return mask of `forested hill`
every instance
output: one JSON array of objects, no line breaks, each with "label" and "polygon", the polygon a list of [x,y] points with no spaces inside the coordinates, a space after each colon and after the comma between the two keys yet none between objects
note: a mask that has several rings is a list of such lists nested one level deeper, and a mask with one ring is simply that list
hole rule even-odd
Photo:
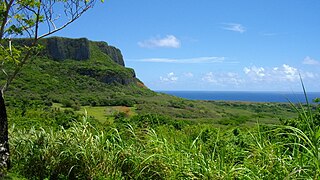
[{"label": "forested hill", "polygon": [[[216,123],[220,125],[236,124],[251,124],[256,122],[258,116],[261,123],[273,123],[278,122],[279,117],[284,118],[292,115],[291,109],[286,104],[223,102],[215,102],[193,101],[154,92],[147,88],[140,80],[136,78],[134,70],[130,68],[126,68],[120,50],[111,46],[104,42],[96,42],[90,41],[84,38],[78,39],[72,39],[57,37],[43,39],[39,42],[43,47],[41,52],[24,66],[5,94],[5,99],[11,114],[11,117],[20,116],[22,119],[35,118],[34,110],[39,111],[39,106],[43,109],[53,109],[58,106],[65,108],[71,108],[76,111],[85,108],[93,108],[97,107],[98,115],[94,117],[104,122],[110,115],[109,111],[111,107],[122,107],[123,111],[128,115],[137,114],[141,115],[146,114],[152,114],[163,115],[175,119],[181,119],[202,122]],[[30,42],[30,40],[24,39],[13,39],[14,43],[22,45]],[[1,74],[0,80],[5,80],[4,74]],[[10,121],[19,124],[17,120]],[[10,74],[10,68],[6,70]],[[19,111],[20,113],[12,115]],[[88,110],[91,115],[92,111]]]},{"label": "forested hill", "polygon": [[[130,97],[142,95],[151,95],[155,93],[146,88],[140,80],[136,78],[135,71],[130,68],[126,68],[121,51],[113,46],[109,46],[106,42],[94,42],[84,38],[74,39],[58,37],[50,37],[52,38],[41,39],[39,43],[43,47],[39,55],[26,65],[25,65],[20,73],[10,86],[6,94],[7,98],[14,100],[29,99],[34,99],[45,100],[51,102],[55,102],[72,101],[72,103],[77,103],[95,105],[101,105],[118,104],[113,101],[119,101],[119,99],[125,99],[130,102]],[[13,42],[16,45],[22,45],[30,43],[30,39],[14,39]],[[2,73],[1,81],[5,79]],[[10,68],[6,70],[10,73]]]}]

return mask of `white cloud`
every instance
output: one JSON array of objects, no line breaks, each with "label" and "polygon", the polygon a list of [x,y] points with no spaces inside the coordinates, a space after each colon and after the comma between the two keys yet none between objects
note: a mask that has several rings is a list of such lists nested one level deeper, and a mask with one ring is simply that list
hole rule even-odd
[{"label": "white cloud", "polygon": [[310,72],[301,72],[296,68],[286,64],[283,64],[283,65],[279,67],[267,68],[253,66],[251,67],[246,67],[243,69],[244,73],[248,76],[248,78],[254,81],[261,81],[269,83],[288,82],[299,82],[301,73],[301,77],[311,78],[314,78],[318,75]]},{"label": "white cloud", "polygon": [[310,65],[320,65],[320,62],[308,56],[306,56],[303,61],[303,64]]},{"label": "white cloud", "polygon": [[245,81],[236,73],[231,72],[225,73],[218,73],[208,72],[202,77],[202,81],[206,83],[209,83],[222,86],[232,85],[234,86],[238,86],[244,83]]},{"label": "white cloud", "polygon": [[222,79],[222,82],[226,81],[230,83],[228,84],[233,84],[237,86],[238,86],[244,83],[245,81],[241,78],[240,77],[237,73],[232,73],[231,72],[227,73],[224,77],[226,78]]},{"label": "white cloud", "polygon": [[194,77],[194,74],[190,72],[186,72],[188,73],[184,73],[184,76],[190,78]]},{"label": "white cloud", "polygon": [[263,67],[259,67],[254,66],[250,67],[246,67],[243,69],[244,73],[250,77],[252,79],[256,81],[261,80],[265,75],[266,77],[266,73],[264,68]]},{"label": "white cloud", "polygon": [[160,63],[177,63],[186,64],[191,63],[189,64],[196,63],[239,63],[237,62],[226,62],[225,59],[227,58],[223,57],[218,57],[213,56],[209,57],[205,57],[187,58],[183,59],[167,58],[154,58],[138,59],[137,61],[143,62]]},{"label": "white cloud", "polygon": [[287,64],[283,64],[282,67],[283,72],[282,70],[282,72],[280,71],[279,70],[280,74],[284,74],[283,78],[286,80],[293,81],[294,81],[299,79],[299,72],[297,68],[291,67],[288,65]]},{"label": "white cloud", "polygon": [[162,37],[153,38],[140,42],[138,42],[138,44],[140,47],[147,48],[179,48],[181,45],[180,40],[178,39],[173,35],[166,35],[166,37],[160,38]]},{"label": "white cloud", "polygon": [[280,71],[278,72],[283,81],[289,81],[293,82],[299,80],[299,73],[297,69],[284,64],[282,68],[283,71]]},{"label": "white cloud", "polygon": [[310,72],[307,72],[303,74],[303,77],[310,78],[312,79],[316,77],[318,75]]},{"label": "white cloud", "polygon": [[284,90],[289,90],[293,87],[300,87],[300,75],[306,85],[309,83],[314,84],[316,79],[320,78],[320,73],[316,72],[299,70],[298,68],[287,64],[282,64],[282,65],[270,67],[255,66],[255,65],[244,67],[242,72],[231,71],[227,72],[212,71],[208,72],[190,71],[183,72],[176,74],[176,72],[169,72],[161,76],[158,82],[159,84],[166,85],[171,88],[179,88],[183,87],[194,88],[212,88],[230,90],[234,90],[238,89],[245,90],[253,90],[257,89],[264,90],[275,90],[279,89]]},{"label": "white cloud", "polygon": [[160,80],[163,82],[175,82],[179,79],[178,78],[173,72],[168,73],[165,77],[160,76]]},{"label": "white cloud", "polygon": [[213,73],[211,72],[207,73],[206,73],[202,79],[203,81],[211,83],[217,83],[218,82],[215,78]]},{"label": "white cloud", "polygon": [[243,25],[236,23],[223,23],[224,26],[221,28],[223,29],[236,32],[243,33],[247,30],[246,29]]}]

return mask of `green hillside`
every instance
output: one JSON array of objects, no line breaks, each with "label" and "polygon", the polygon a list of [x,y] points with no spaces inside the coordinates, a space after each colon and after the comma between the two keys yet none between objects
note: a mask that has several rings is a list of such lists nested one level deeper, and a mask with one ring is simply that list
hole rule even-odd
[{"label": "green hillside", "polygon": [[[9,130],[12,166],[5,179],[319,179],[320,172],[319,157],[319,142],[320,106],[299,104],[297,109],[287,103],[266,103],[207,101],[193,101],[151,91],[136,77],[133,69],[126,68],[120,50],[103,42],[93,42],[86,39],[70,39],[57,37],[42,40],[43,50],[28,64],[22,70],[5,95],[10,126]],[[19,39],[17,43],[28,43],[28,39]]]},{"label": "green hillside", "polygon": [[[121,64],[119,64],[111,58],[113,54],[107,54],[99,48],[100,42],[94,42],[88,41],[87,48],[90,52],[88,59],[74,60],[70,52],[78,52],[73,49],[61,56],[67,59],[52,59],[52,53],[41,53],[41,56],[34,58],[31,63],[27,64],[10,87],[7,94],[7,98],[16,98],[17,94],[20,99],[34,99],[60,103],[69,101],[69,103],[79,103],[82,105],[103,105],[114,104],[114,100],[118,99],[118,97],[129,98],[139,95],[152,95],[153,92],[144,87],[143,83],[136,79],[134,69],[126,68]],[[47,38],[40,43],[47,45],[43,51],[47,52],[49,46]],[[51,38],[66,41],[70,39],[55,38]],[[81,43],[82,39],[79,39],[75,42]],[[111,47],[105,43],[105,47]],[[81,48],[77,51],[82,52]],[[64,46],[59,49],[65,49]]]},{"label": "green hillside", "polygon": [[[68,109],[74,111],[79,114],[83,113],[85,108],[89,111],[88,113],[101,122],[104,122],[116,113],[125,113],[129,115],[159,114],[173,119],[190,121],[195,122],[206,122],[221,125],[248,125],[253,124],[259,121],[263,123],[278,123],[280,118],[289,118],[295,116],[289,104],[265,103],[249,103],[192,101],[163,94],[154,92],[148,89],[140,80],[136,78],[134,70],[124,66],[124,62],[120,50],[111,46],[104,42],[96,42],[90,41],[84,38],[78,39],[73,39],[55,37],[47,39],[44,39],[39,43],[43,45],[43,49],[36,58],[26,65],[13,83],[6,94],[7,106],[18,109],[22,106],[29,106],[30,103],[35,103],[45,107],[58,108],[62,110]],[[28,39],[19,39],[15,42],[21,44],[28,43]]]}]

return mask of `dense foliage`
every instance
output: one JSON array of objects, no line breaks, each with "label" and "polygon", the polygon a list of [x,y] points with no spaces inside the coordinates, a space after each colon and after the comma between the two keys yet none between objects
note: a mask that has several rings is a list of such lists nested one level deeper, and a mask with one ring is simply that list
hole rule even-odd
[{"label": "dense foliage", "polygon": [[[4,93],[8,88],[21,70],[39,51],[41,46],[38,45],[38,40],[60,31],[79,18],[89,9],[93,7],[96,1],[92,0],[62,1],[20,0],[7,0],[3,1],[0,1],[0,55],[1,63],[0,67],[1,71],[0,92],[0,178],[4,176],[6,170],[10,169],[10,153],[8,133],[8,121],[4,97]],[[17,45],[11,42],[13,37],[26,37],[30,39],[30,45],[22,44]]]},{"label": "dense foliage", "polygon": [[[194,121],[212,122],[218,124],[229,125],[253,124],[258,120],[263,123],[278,123],[279,118],[291,118],[293,114],[289,104],[255,103],[237,103],[193,101],[153,92],[144,86],[135,76],[134,70],[125,67],[113,60],[122,56],[120,52],[103,42],[94,42],[83,39],[75,39],[57,38],[45,39],[40,42],[47,46],[51,41],[56,41],[57,46],[64,46],[72,44],[68,49],[62,52],[63,56],[69,57],[73,57],[78,46],[86,46],[90,51],[89,59],[82,60],[62,59],[55,60],[50,58],[52,56],[59,56],[50,54],[47,47],[41,53],[22,69],[16,80],[12,82],[9,90],[6,95],[7,105],[18,110],[22,106],[28,106],[28,104],[36,102],[51,107],[56,103],[62,104],[66,108],[71,108],[78,111],[84,106],[98,107],[105,106],[119,106],[132,107],[132,112],[140,114],[145,114],[149,113],[165,115],[173,118]],[[27,39],[19,39],[19,44],[28,43]],[[5,79],[3,73],[0,79]],[[6,70],[10,73],[10,69]]]},{"label": "dense foliage", "polygon": [[[115,114],[114,122],[106,126],[98,123],[86,116],[76,121],[70,122],[68,126],[61,126],[57,129],[51,128],[20,128],[12,127],[10,132],[13,155],[13,172],[29,179],[42,179],[47,178],[70,179],[78,178],[83,179],[294,179],[298,178],[307,179],[318,179],[320,174],[319,158],[316,154],[319,141],[314,142],[309,128],[299,129],[293,126],[281,125],[256,125],[250,128],[218,128],[213,124],[184,121],[179,121],[163,116],[149,114],[145,115],[137,115],[130,118],[120,114]],[[320,108],[312,110],[312,114],[307,114],[306,118],[313,116],[315,121],[319,121]],[[291,119],[297,123],[301,123],[301,118]],[[305,119],[304,123],[312,123]]]},{"label": "dense foliage", "polygon": [[[154,93],[146,88],[142,88],[143,84],[136,78],[133,70],[118,64],[106,54],[99,49],[98,45],[102,43],[90,42],[88,40],[90,51],[90,59],[81,61],[77,60],[65,59],[62,61],[56,61],[44,55],[33,59],[31,63],[26,65],[17,78],[12,84],[6,96],[9,103],[19,100],[40,100],[49,103],[57,102],[69,105],[90,105],[94,106],[109,105],[128,105],[132,104],[131,100],[133,96],[151,95]],[[68,42],[68,39],[63,41]],[[11,73],[9,68],[8,72]],[[69,50],[72,52],[75,50]],[[1,79],[5,79],[3,76]]]}]

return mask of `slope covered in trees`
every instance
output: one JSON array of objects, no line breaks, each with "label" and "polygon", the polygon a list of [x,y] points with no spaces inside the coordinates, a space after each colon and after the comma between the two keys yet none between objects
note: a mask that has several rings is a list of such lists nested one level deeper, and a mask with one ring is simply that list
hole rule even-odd
[{"label": "slope covered in trees", "polygon": [[[18,107],[31,102],[36,102],[51,107],[61,106],[64,108],[73,108],[73,110],[81,110],[82,107],[88,106],[92,107],[111,106],[118,106],[131,107],[132,114],[136,113],[141,114],[153,113],[168,116],[172,118],[188,120],[198,120],[208,122],[212,122],[225,125],[231,124],[232,125],[250,123],[256,122],[257,118],[264,122],[271,123],[278,122],[278,118],[283,118],[288,115],[292,117],[292,111],[288,104],[241,103],[231,103],[196,101],[192,101],[163,94],[154,92],[148,89],[140,80],[136,78],[134,70],[129,68],[124,67],[124,62],[120,50],[111,46],[104,42],[96,42],[90,41],[84,38],[74,39],[55,37],[41,40],[40,43],[43,47],[38,56],[23,68],[18,77],[12,84],[6,96],[8,106]],[[28,43],[28,39],[21,39],[15,42],[22,44]],[[101,112],[102,116],[107,116],[105,112]],[[109,111],[106,108],[102,111]],[[266,113],[258,113],[264,111]],[[51,49],[55,47],[58,49]]]},{"label": "slope covered in trees", "polygon": [[[231,179],[312,178],[317,179],[320,173],[317,153],[319,141],[318,129],[320,108],[314,105],[307,106],[301,105],[302,110],[298,115],[289,103],[268,103],[197,101],[183,99],[151,91],[135,76],[134,70],[125,67],[119,50],[102,42],[94,42],[84,39],[51,38],[39,41],[44,47],[37,57],[23,68],[5,96],[8,109],[12,155],[12,167],[7,178],[43,179],[47,178],[60,179],[184,179]],[[20,43],[28,43],[24,38]],[[54,51],[51,46],[59,48]],[[80,55],[76,52],[80,50]]]},{"label": "slope covered in trees", "polygon": [[[136,94],[152,94],[152,92],[145,87],[141,81],[136,78],[134,70],[129,68],[124,67],[124,62],[120,50],[111,46],[104,42],[93,42],[84,38],[78,39],[71,39],[55,37],[41,40],[40,43],[43,47],[42,51],[39,54],[30,64],[26,65],[17,78],[11,85],[7,95],[8,98],[15,96],[20,97],[15,100],[30,99],[44,100],[48,102],[58,102],[60,103],[68,101],[80,102],[81,104],[98,105],[106,105],[111,104],[115,96],[120,96],[119,94],[124,97]],[[15,42],[22,44],[28,43],[28,39],[21,39]],[[128,88],[120,88],[125,85]]]}]

